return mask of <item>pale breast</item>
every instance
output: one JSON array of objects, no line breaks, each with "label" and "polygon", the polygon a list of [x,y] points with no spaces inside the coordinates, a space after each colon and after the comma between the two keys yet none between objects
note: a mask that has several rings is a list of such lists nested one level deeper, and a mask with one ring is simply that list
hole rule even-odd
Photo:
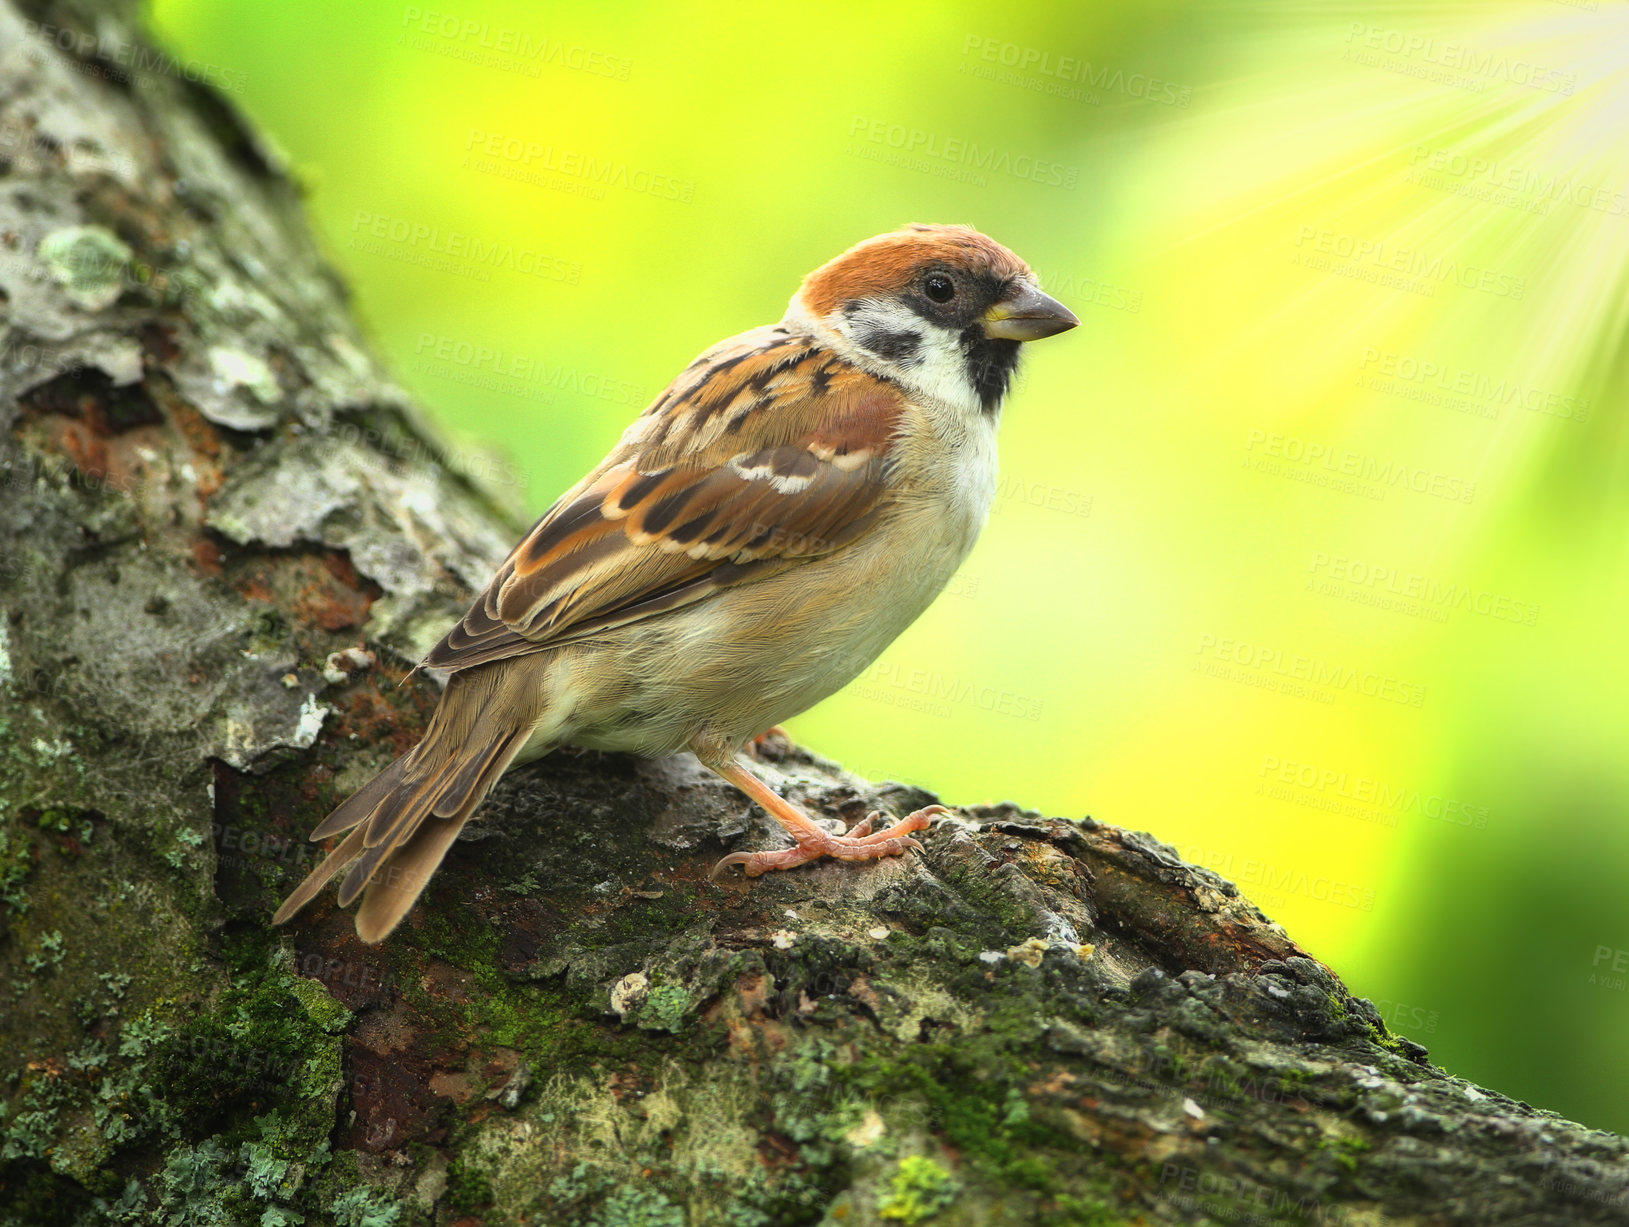
[{"label": "pale breast", "polygon": [[872,530],[836,553],[635,626],[609,633],[593,650],[594,666],[572,672],[593,682],[593,694],[583,692],[571,740],[584,745],[656,755],[683,749],[701,731],[740,742],[819,703],[859,675],[933,602],[970,551],[987,515],[995,487],[995,447],[992,429],[968,431],[959,448],[914,446],[908,436],[902,449],[899,492]]}]

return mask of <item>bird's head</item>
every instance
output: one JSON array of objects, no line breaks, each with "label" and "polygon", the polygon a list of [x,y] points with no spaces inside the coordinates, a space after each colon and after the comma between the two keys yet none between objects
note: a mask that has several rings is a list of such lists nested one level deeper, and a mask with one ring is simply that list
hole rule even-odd
[{"label": "bird's head", "polygon": [[915,224],[861,242],[806,276],[788,311],[787,323],[826,342],[856,364],[893,379],[919,396],[990,414],[998,409],[1018,363],[1020,344],[1066,331],[1080,322],[1072,312],[1042,291],[1027,264],[1008,249],[968,226]]}]

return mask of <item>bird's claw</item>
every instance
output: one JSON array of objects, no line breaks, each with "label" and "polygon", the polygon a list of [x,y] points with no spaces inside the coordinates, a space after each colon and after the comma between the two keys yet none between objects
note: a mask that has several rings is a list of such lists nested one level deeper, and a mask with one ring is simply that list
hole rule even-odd
[{"label": "bird's claw", "polygon": [[816,828],[804,836],[791,848],[764,852],[737,852],[722,858],[713,868],[709,876],[716,882],[730,866],[740,864],[748,878],[772,871],[789,869],[825,856],[847,861],[862,861],[903,854],[906,850],[920,850],[921,844],[910,834],[928,828],[933,817],[950,812],[944,805],[933,805],[919,810],[881,831],[873,832],[874,825],[888,816],[874,810],[843,835],[834,835]]}]

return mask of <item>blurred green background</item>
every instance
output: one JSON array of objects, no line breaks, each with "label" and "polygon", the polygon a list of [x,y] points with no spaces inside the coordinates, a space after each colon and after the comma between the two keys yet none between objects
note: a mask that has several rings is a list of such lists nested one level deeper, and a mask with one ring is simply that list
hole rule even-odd
[{"label": "blurred green background", "polygon": [[904,4],[804,8],[468,3],[449,9],[355,0],[158,0],[153,25],[173,50],[213,66],[309,186],[312,217],[377,343],[476,469],[533,514],[597,460],[649,396],[715,339],[778,318],[802,274],[858,239],[912,220],[971,222],[1019,251],[1084,321],[1078,331],[1036,347],[1003,422],[1003,491],[984,537],[950,592],[852,688],[791,724],[796,737],[866,774],[924,783],[955,803],[999,799],[1151,831],[1230,877],[1450,1069],[1589,1123],[1629,1132],[1629,649],[1629,429],[1625,423],[1629,154],[1629,10],[1613,3],[1036,5]]}]

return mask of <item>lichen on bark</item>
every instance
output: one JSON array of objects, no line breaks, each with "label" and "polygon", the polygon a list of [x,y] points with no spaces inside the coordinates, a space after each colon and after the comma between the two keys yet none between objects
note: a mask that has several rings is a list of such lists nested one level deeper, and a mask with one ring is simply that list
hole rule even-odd
[{"label": "lichen on bark", "polygon": [[[370,949],[327,901],[286,931],[267,928],[269,913],[320,853],[302,838],[317,818],[414,740],[436,696],[431,682],[397,683],[504,551],[516,527],[502,500],[440,464],[437,439],[370,354],[307,233],[287,174],[227,103],[149,54],[128,5],[0,3],[0,794],[0,1224],[18,1224],[774,1224],[1623,1222],[1629,1186],[1624,1144],[1447,1075],[1227,883],[1149,837],[1004,806],[963,808],[927,833],[922,854],[858,868],[818,865],[750,883],[711,884],[706,870],[723,851],[776,838],[763,815],[695,764],[563,751],[504,780],[401,931]],[[926,805],[926,793],[864,781],[774,738],[758,751],[766,778],[825,815]]]}]

